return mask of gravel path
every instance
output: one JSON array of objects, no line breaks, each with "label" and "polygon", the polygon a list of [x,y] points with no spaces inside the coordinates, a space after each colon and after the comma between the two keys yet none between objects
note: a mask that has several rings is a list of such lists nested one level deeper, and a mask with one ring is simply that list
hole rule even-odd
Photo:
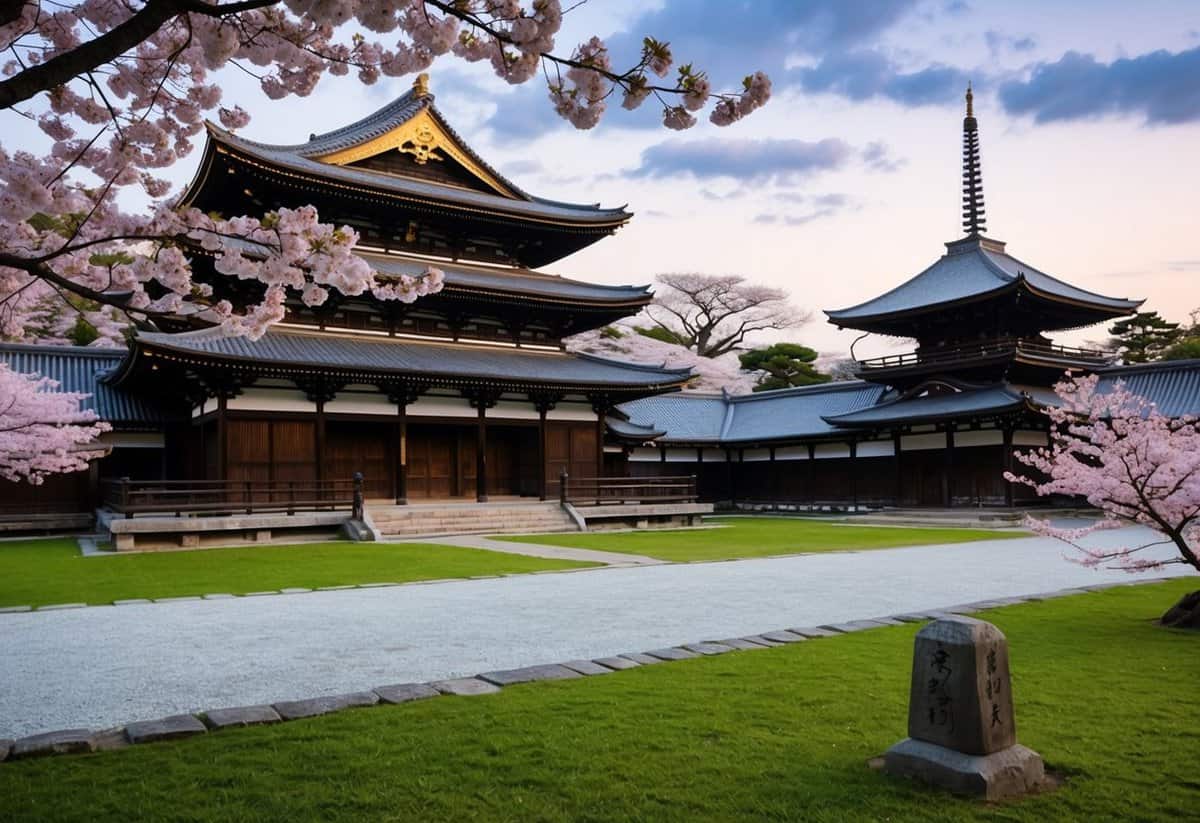
[{"label": "gravel path", "polygon": [[[1089,570],[1063,560],[1062,545],[1040,538],[715,563],[616,568],[413,586],[0,615],[0,738],[70,727],[99,728],[181,712],[335,694],[400,682],[429,680],[538,663],[604,656],[702,640],[948,606],[972,601],[1129,579],[1123,572]],[[1143,537],[1128,530],[1093,535],[1098,545]]]},{"label": "gravel path", "polygon": [[659,565],[667,561],[630,553],[610,552],[587,549],[546,545],[535,543],[523,543],[492,539],[486,536],[468,535],[456,536],[425,538],[415,538],[404,542],[443,544],[471,548],[477,548],[506,553],[546,558],[599,563],[611,566]]}]

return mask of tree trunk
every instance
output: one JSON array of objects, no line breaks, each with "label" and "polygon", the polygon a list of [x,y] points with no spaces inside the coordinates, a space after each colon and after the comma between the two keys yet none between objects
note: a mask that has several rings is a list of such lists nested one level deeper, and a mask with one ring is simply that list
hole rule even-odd
[{"label": "tree trunk", "polygon": [[1160,621],[1162,625],[1174,628],[1180,628],[1200,630],[1200,589],[1185,595],[1163,615]]}]

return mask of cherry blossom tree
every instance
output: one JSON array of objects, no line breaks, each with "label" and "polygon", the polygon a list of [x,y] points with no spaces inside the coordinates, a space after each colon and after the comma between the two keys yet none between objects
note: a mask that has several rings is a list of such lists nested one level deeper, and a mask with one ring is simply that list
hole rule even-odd
[{"label": "cherry blossom tree", "polygon": [[683,346],[652,338],[638,332],[632,320],[595,330],[587,331],[565,339],[569,351],[587,353],[633,363],[671,368],[691,368],[696,376],[684,387],[684,391],[705,392],[719,392],[723,390],[735,394],[749,393],[754,387],[756,379],[754,375],[741,369],[734,353],[714,358],[704,357]]},{"label": "cherry blossom tree", "polygon": [[714,276],[695,273],[660,274],[655,280],[662,288],[651,306],[647,308],[646,315],[670,337],[705,358],[719,357],[741,347],[748,335],[758,331],[787,329],[807,322],[808,315],[791,305],[786,291],[747,282],[744,277],[736,275]]},{"label": "cherry blossom tree", "polygon": [[[1007,480],[1033,487],[1039,495],[1059,494],[1083,497],[1104,513],[1104,518],[1089,528],[1067,529],[1053,527],[1048,520],[1028,518],[1033,531],[1066,541],[1079,553],[1073,559],[1091,568],[1108,564],[1134,573],[1182,563],[1200,572],[1200,422],[1194,416],[1170,417],[1159,412],[1154,404],[1128,390],[1123,383],[1100,387],[1098,375],[1066,378],[1055,387],[1061,403],[1045,410],[1052,424],[1050,446],[1016,456],[1037,473],[1034,477],[1006,473]],[[1098,549],[1081,545],[1081,538],[1099,529],[1119,528],[1130,523],[1142,524],[1157,532],[1161,539],[1112,549]],[[1200,628],[1200,592],[1192,593],[1187,620]],[[1167,544],[1177,549],[1177,556],[1164,557],[1145,554],[1149,549]]]},{"label": "cherry blossom tree", "polygon": [[76,471],[86,468],[88,461],[102,455],[94,446],[95,438],[110,428],[107,423],[98,422],[93,411],[80,409],[80,403],[87,395],[55,391],[59,383],[47,378],[13,372],[7,363],[0,363],[0,477],[12,481],[27,481],[39,485],[47,474]]},{"label": "cherry blossom tree", "polygon": [[[161,171],[191,154],[211,112],[227,130],[244,127],[251,118],[242,106],[223,100],[219,70],[241,71],[255,77],[268,99],[309,95],[324,76],[353,74],[364,84],[425,70],[441,54],[489,64],[503,80],[517,85],[544,71],[551,106],[578,129],[595,127],[615,93],[630,110],[653,94],[663,105],[663,125],[677,130],[695,124],[694,113],[712,105],[710,121],[725,126],[766,104],[772,85],[763,73],[750,74],[733,93],[715,94],[707,75],[690,64],[677,65],[668,42],[647,37],[635,65],[616,70],[604,42],[593,36],[565,56],[554,50],[564,14],[560,0],[382,0],[9,0],[0,7],[0,123],[22,118],[41,129],[50,147],[43,153],[14,147],[0,136],[0,338],[20,339],[72,327],[71,314],[108,342],[120,342],[122,324],[184,315],[223,326],[228,333],[257,336],[283,317],[289,294],[318,306],[335,290],[347,295],[374,294],[378,299],[412,301],[441,287],[441,271],[431,266],[418,276],[381,278],[353,252],[359,236],[350,227],[325,224],[311,206],[240,216],[213,215],[182,207]],[[244,307],[213,299],[211,286],[192,277],[191,255],[198,250],[212,256],[217,273],[258,283],[260,296]]]}]

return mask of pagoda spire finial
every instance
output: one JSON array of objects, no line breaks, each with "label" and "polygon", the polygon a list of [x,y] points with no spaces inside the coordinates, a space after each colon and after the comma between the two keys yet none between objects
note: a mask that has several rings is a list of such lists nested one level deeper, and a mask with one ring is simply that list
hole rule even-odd
[{"label": "pagoda spire finial", "polygon": [[428,73],[421,72],[415,79],[413,85],[413,91],[416,96],[420,98],[424,98],[430,96],[429,83],[429,77]]},{"label": "pagoda spire finial", "polygon": [[966,95],[966,115],[963,122],[963,228],[969,236],[978,236],[983,234],[986,229],[986,223],[977,121],[973,111],[973,91],[969,83]]}]

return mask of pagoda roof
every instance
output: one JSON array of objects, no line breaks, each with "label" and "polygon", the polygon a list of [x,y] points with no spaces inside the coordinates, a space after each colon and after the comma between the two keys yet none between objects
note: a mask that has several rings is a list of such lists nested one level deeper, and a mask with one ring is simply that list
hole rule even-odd
[{"label": "pagoda roof", "polygon": [[431,259],[407,255],[362,252],[358,254],[381,276],[396,275],[418,276],[430,265],[444,271],[444,288],[465,290],[478,293],[497,292],[510,296],[559,301],[612,304],[644,305],[652,299],[649,285],[608,285],[591,283],[539,272],[526,268],[477,265]]},{"label": "pagoda roof", "polygon": [[980,387],[962,387],[957,391],[948,393],[917,395],[910,394],[849,413],[823,416],[827,422],[837,427],[856,428],[868,428],[899,425],[917,422],[934,422],[1019,411],[1029,405],[1029,397],[1006,383]]},{"label": "pagoda roof", "polygon": [[[216,327],[183,333],[140,332],[134,340],[135,357],[143,353],[192,365],[222,365],[257,373],[282,374],[304,372],[339,375],[352,382],[399,377],[418,377],[436,385],[456,386],[483,382],[500,387],[528,386],[625,391],[662,391],[678,387],[691,376],[690,369],[669,369],[620,363],[588,355],[513,347],[274,328],[255,341],[245,336],[229,336]],[[123,370],[128,372],[134,364],[127,362]]]},{"label": "pagoda roof", "polygon": [[1134,312],[1144,301],[1110,297],[1088,291],[1051,276],[1008,254],[1004,243],[975,235],[947,244],[947,253],[928,268],[899,286],[869,301],[843,309],[825,311],[830,322],[843,327],[864,328],[877,322],[887,322],[918,314],[940,312],[956,304],[1024,291],[1041,299],[1073,306],[1085,315],[1081,325]]},{"label": "pagoda roof", "polygon": [[1128,390],[1153,402],[1159,412],[1170,417],[1200,416],[1200,359],[1192,359],[1127,365],[1098,370],[1100,390],[1121,381]]},{"label": "pagoda roof", "polygon": [[[243,138],[211,122],[206,123],[210,139],[209,152],[232,152],[275,169],[333,186],[374,192],[521,218],[525,220],[616,227],[633,217],[624,207],[606,209],[597,204],[574,204],[536,197],[525,192],[489,165],[457,134],[434,105],[434,97],[420,81],[412,90],[358,121],[323,134],[313,134],[307,142],[294,144],[271,144]],[[429,157],[442,161],[448,157],[466,169],[479,183],[480,190],[424,178],[348,164],[398,149],[411,154],[425,153],[416,162],[424,164]],[[200,189],[207,163],[185,197],[185,203]]]}]

